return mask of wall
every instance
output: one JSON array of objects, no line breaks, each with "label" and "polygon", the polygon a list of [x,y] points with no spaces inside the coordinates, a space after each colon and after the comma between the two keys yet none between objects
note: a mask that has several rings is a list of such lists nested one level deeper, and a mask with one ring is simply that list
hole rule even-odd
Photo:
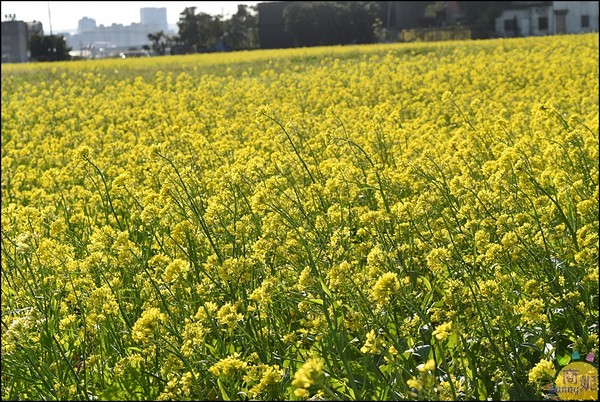
[{"label": "wall", "polygon": [[[595,1],[554,1],[554,10],[567,10],[566,19],[566,33],[598,32],[599,10],[599,3]],[[581,27],[581,15],[589,15],[589,27]]]}]

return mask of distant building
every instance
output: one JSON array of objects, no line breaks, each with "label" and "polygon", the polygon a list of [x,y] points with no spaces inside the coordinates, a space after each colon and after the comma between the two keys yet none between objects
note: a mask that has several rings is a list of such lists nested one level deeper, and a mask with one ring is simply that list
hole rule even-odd
[{"label": "distant building", "polygon": [[127,26],[120,24],[112,24],[111,26],[97,25],[95,20],[91,18],[85,17],[79,20],[77,34],[65,36],[67,42],[67,46],[71,47],[75,52],[84,55],[83,50],[91,50],[84,53],[93,57],[104,57],[117,56],[121,53],[125,53],[134,49],[140,49],[145,45],[150,45],[148,34],[161,31],[169,33],[166,15],[166,8],[162,8],[140,8],[140,15],[141,23],[133,23]]},{"label": "distant building", "polygon": [[167,21],[167,16],[166,7],[160,8],[140,8],[141,23],[143,26],[152,27],[154,30],[154,32],[162,31],[166,33],[169,29]]},{"label": "distant building", "polygon": [[498,35],[504,37],[522,37],[561,34],[573,34],[589,32],[598,32],[599,26],[599,3],[595,1],[512,1],[495,21],[495,27]]},{"label": "distant building", "polygon": [[88,49],[95,49],[94,55],[101,56],[113,56],[124,50],[128,50],[134,48],[140,48],[144,45],[149,43],[147,35],[153,31],[138,23],[135,23],[125,27],[121,24],[113,24],[107,27],[100,25],[96,29],[88,31],[84,31],[74,35],[66,36],[67,46],[75,50]]},{"label": "distant building", "polygon": [[28,61],[28,49],[27,45],[28,39],[28,31],[27,24],[23,21],[1,21],[1,63],[22,63]]},{"label": "distant building", "polygon": [[77,32],[80,34],[88,32],[92,32],[96,30],[97,28],[96,22],[93,18],[84,17],[78,21],[78,25]]},{"label": "distant building", "polygon": [[38,21],[35,21],[35,20],[31,22],[26,22],[28,33],[28,40],[31,36],[36,35],[44,35],[42,22]]}]

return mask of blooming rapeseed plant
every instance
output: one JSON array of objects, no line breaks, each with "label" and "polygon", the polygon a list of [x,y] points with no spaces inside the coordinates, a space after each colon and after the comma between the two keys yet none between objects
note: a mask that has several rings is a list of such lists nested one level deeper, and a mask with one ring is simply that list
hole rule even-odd
[{"label": "blooming rapeseed plant", "polygon": [[230,377],[239,373],[244,373],[247,367],[247,363],[239,358],[240,354],[235,352],[233,355],[226,358],[222,359],[210,367],[209,370],[212,374],[217,375],[217,376],[222,375],[226,377]]},{"label": "blooming rapeseed plant", "polygon": [[318,387],[324,379],[323,367],[323,362],[317,358],[309,358],[296,372],[292,381],[292,386],[295,386],[294,394],[299,397],[307,397],[311,395],[309,389],[314,386]]},{"label": "blooming rapeseed plant", "polygon": [[439,341],[445,341],[452,332],[453,328],[453,323],[451,322],[445,322],[436,327],[432,334]]},{"label": "blooming rapeseed plant", "polygon": [[159,333],[159,327],[166,317],[158,308],[153,307],[145,310],[133,326],[131,336],[134,341],[142,343],[148,342],[150,338]]},{"label": "blooming rapeseed plant", "polygon": [[373,288],[373,296],[376,302],[380,305],[384,305],[389,302],[394,295],[400,288],[400,283],[396,273],[389,272],[385,273],[378,279]]},{"label": "blooming rapeseed plant", "polygon": [[539,383],[576,350],[597,363],[598,345],[598,34],[426,43],[398,43],[170,56],[165,58],[2,64],[2,205],[2,399],[250,399],[277,400],[300,398],[347,400],[532,398],[527,379]]},{"label": "blooming rapeseed plant", "polygon": [[554,381],[556,374],[556,369],[553,362],[548,360],[543,359],[536,364],[528,373],[528,378],[530,383],[534,383],[542,381]]},{"label": "blooming rapeseed plant", "polygon": [[366,339],[364,344],[361,348],[361,352],[364,353],[377,354],[381,354],[382,348],[386,345],[381,339],[377,337],[377,335],[373,329],[366,334]]}]

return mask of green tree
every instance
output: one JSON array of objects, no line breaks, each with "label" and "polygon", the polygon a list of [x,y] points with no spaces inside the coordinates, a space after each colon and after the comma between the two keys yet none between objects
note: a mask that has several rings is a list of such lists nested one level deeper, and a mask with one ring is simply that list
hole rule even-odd
[{"label": "green tree", "polygon": [[69,52],[73,48],[67,47],[65,38],[61,35],[42,35],[36,34],[29,39],[28,46],[30,53],[30,57],[32,61],[41,61],[39,62],[69,60],[70,58]]},{"label": "green tree", "polygon": [[209,14],[201,12],[197,16],[199,24],[199,29],[200,39],[201,49],[208,49],[212,48],[219,39],[221,39],[224,33],[224,25],[222,21],[220,16],[213,16]]},{"label": "green tree", "polygon": [[489,38],[491,33],[495,30],[495,19],[500,16],[503,9],[510,6],[510,2],[502,1],[459,1],[459,5],[464,14],[464,24],[470,27],[473,39]]},{"label": "green tree", "polygon": [[337,44],[362,43],[372,43],[375,39],[374,28],[378,13],[378,2],[341,2],[316,1],[312,2],[291,2],[284,11],[284,17],[285,29],[293,35],[298,46],[332,45]]},{"label": "green tree", "polygon": [[212,16],[209,14],[201,12],[196,15],[196,7],[187,7],[180,15],[178,23],[179,33],[176,39],[179,44],[183,47],[186,53],[192,53],[212,48],[218,40],[222,38],[225,31],[223,22],[220,16]]},{"label": "green tree", "polygon": [[228,20],[224,21],[224,34],[223,38],[228,45],[235,49],[246,49],[258,47],[258,36],[257,23],[258,21],[255,7],[249,7],[246,5],[240,4],[236,13]]},{"label": "green tree", "polygon": [[180,15],[179,20],[177,24],[179,29],[177,40],[183,47],[185,52],[189,53],[196,52],[201,48],[199,22],[195,14],[196,7],[186,7]]},{"label": "green tree", "polygon": [[147,36],[150,41],[152,41],[152,49],[155,53],[164,56],[167,44],[166,38],[167,39],[166,35],[162,30],[154,33],[149,33]]},{"label": "green tree", "polygon": [[340,33],[336,26],[342,6],[336,2],[293,2],[286,7],[284,11],[284,17],[285,29],[293,35],[298,46],[307,46],[326,45],[333,44],[339,40],[335,37]]},{"label": "green tree", "polygon": [[358,43],[371,43],[376,40],[375,33],[375,26],[379,12],[380,6],[378,2],[370,1],[353,1],[346,3],[349,10],[350,23],[346,30],[346,33],[351,42]]},{"label": "green tree", "polygon": [[430,26],[439,27],[443,25],[446,16],[447,2],[443,1],[437,1],[432,4],[428,5],[425,9],[423,20]]}]

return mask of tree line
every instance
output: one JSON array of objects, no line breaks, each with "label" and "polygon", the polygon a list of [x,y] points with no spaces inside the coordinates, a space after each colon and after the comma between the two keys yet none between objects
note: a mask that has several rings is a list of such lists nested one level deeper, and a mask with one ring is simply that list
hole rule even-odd
[{"label": "tree line", "polygon": [[378,2],[352,1],[343,2],[313,1],[311,2],[292,2],[284,9],[284,19],[285,31],[291,33],[297,46],[338,45],[357,43],[361,44],[375,42],[375,24],[380,11]]},{"label": "tree line", "polygon": [[165,54],[167,48],[171,48],[171,54],[188,53],[194,53],[218,50],[237,50],[259,48],[258,33],[258,20],[256,8],[241,4],[235,13],[228,20],[219,15],[214,16],[203,12],[196,13],[196,7],[186,7],[179,15],[178,27],[179,31],[177,35],[169,35],[161,31],[148,34],[148,38],[151,42],[148,48],[161,55]]},{"label": "tree line", "polygon": [[[381,39],[381,2],[375,1],[290,1],[285,7],[283,13],[284,31],[292,36],[295,46],[336,45],[374,43]],[[196,14],[196,7],[188,7],[179,15],[179,34],[170,37],[162,32],[150,34],[151,47],[157,54],[164,54],[166,48],[171,48],[173,53],[191,53],[215,50],[235,50],[260,48],[258,30],[259,18],[257,6],[239,5],[236,13],[227,20],[201,12]],[[502,10],[510,6],[510,2],[502,1],[459,1],[459,5],[464,14],[461,24],[472,29],[475,38],[486,38],[490,31],[494,31],[494,19],[500,15]],[[443,26],[446,14],[447,1],[436,1],[429,4],[420,20],[427,27]]]},{"label": "tree line", "polygon": [[[378,32],[381,26],[380,13],[380,2],[372,1],[301,1],[288,3],[283,12],[284,31],[293,37],[295,46],[305,46],[373,43],[380,39]],[[147,35],[149,43],[143,47],[147,50],[153,50],[157,55],[195,53],[222,50],[240,50],[261,48],[258,34],[259,18],[257,7],[240,4],[235,14],[226,19],[220,15],[215,16],[202,12],[196,12],[196,7],[186,7],[180,14],[177,24],[179,29],[177,34],[171,35],[162,31],[154,32]],[[488,1],[459,2],[464,14],[463,24],[480,31],[482,37],[508,2]],[[64,37],[55,35],[44,36],[35,34],[28,42],[32,60],[41,61],[68,60],[71,48],[67,48]],[[436,25],[440,15],[443,15],[446,2],[434,2],[427,10],[424,19]]]},{"label": "tree line", "polygon": [[[306,46],[360,43],[371,43],[375,41],[374,29],[379,9],[379,2],[371,1],[342,2],[320,1],[301,1],[299,2],[289,2],[284,11],[283,20],[285,31],[293,35],[296,46]],[[222,20],[220,16],[212,16],[202,12],[196,13],[196,7],[187,7],[180,13],[178,25],[179,31],[177,35],[169,36],[162,32],[153,33],[147,36],[152,43],[151,47],[157,54],[164,54],[166,48],[171,48],[173,53],[191,53],[214,50],[218,43],[228,50],[251,49],[260,47],[258,28],[259,17],[255,6],[238,5],[238,10],[229,20]]]}]

